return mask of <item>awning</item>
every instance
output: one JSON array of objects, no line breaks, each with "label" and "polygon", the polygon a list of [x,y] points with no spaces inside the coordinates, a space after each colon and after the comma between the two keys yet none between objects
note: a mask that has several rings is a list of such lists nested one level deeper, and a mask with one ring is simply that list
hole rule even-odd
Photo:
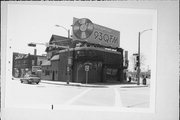
[{"label": "awning", "polygon": [[52,57],[51,60],[51,61],[55,60],[59,60],[59,55],[56,55]]}]

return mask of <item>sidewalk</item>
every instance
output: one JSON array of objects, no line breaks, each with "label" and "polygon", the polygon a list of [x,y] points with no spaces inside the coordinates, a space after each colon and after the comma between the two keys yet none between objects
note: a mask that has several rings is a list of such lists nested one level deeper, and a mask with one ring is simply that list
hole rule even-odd
[{"label": "sidewalk", "polygon": [[68,82],[57,81],[43,80],[41,80],[41,83],[51,84],[58,85],[71,86],[84,87],[108,87],[104,85],[101,85],[91,84],[87,84],[83,83],[85,84],[79,83],[69,82],[69,84],[66,83]]},{"label": "sidewalk", "polygon": [[148,87],[148,85],[138,85],[135,83],[113,83],[115,84],[109,83],[95,83],[89,84],[89,83],[87,84],[83,83],[79,83],[69,82],[69,84],[66,83],[68,82],[57,81],[43,80],[41,80],[41,83],[51,84],[58,85],[70,86],[85,87],[95,87],[99,88],[97,87],[101,88],[116,87],[124,88],[128,88],[143,87]]}]

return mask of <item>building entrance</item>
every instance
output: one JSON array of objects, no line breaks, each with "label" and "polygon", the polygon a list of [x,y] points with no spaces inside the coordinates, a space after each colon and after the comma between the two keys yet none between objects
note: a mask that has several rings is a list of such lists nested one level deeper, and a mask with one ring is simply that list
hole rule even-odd
[{"label": "building entrance", "polygon": [[75,82],[84,83],[92,83],[101,82],[101,76],[102,66],[102,62],[96,62],[98,61],[94,62],[96,61],[92,62],[91,61],[90,65],[85,65],[86,62],[82,63],[77,63],[75,67],[77,68],[74,70],[77,70],[73,73],[75,73],[75,78],[76,78]]},{"label": "building entrance", "polygon": [[55,71],[53,71],[52,74],[52,81],[56,80],[55,79]]}]

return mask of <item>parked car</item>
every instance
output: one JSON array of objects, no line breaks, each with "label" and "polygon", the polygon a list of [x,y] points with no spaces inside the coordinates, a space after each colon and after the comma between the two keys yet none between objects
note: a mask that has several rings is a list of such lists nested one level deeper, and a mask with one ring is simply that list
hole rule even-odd
[{"label": "parked car", "polygon": [[22,78],[20,79],[21,83],[34,84],[38,84],[40,82],[40,78],[36,75],[31,75],[33,74],[29,75],[25,75],[24,78]]}]

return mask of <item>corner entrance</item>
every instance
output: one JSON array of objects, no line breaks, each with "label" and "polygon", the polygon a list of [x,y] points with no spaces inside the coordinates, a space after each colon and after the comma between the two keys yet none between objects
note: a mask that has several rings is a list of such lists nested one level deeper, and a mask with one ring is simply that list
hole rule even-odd
[{"label": "corner entrance", "polygon": [[92,61],[94,62],[90,62],[88,65],[87,62],[81,63],[80,62],[75,65],[74,74],[75,82],[82,83],[92,83],[101,82],[101,76],[102,66],[102,62]]}]

